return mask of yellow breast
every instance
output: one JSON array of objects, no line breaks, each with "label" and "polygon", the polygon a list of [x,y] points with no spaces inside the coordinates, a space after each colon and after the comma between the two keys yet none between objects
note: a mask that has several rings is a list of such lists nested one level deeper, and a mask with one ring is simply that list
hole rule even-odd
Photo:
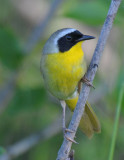
[{"label": "yellow breast", "polygon": [[72,95],[75,91],[78,83],[85,73],[86,69],[86,65],[84,59],[84,54],[81,46],[82,42],[79,42],[79,43],[72,47],[70,50],[63,53],[59,53],[43,55],[42,66],[42,70],[46,85],[50,92],[55,96],[60,99],[66,99]]}]

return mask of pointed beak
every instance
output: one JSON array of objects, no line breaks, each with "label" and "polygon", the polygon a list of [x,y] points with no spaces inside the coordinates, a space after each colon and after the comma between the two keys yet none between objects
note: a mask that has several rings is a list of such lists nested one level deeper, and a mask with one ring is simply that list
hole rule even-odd
[{"label": "pointed beak", "polygon": [[87,35],[82,35],[82,37],[76,40],[76,42],[85,41],[86,40],[95,39],[95,37]]}]

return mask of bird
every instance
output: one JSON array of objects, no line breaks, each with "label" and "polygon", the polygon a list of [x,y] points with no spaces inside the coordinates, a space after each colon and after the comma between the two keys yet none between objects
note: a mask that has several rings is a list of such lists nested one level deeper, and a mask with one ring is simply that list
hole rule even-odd
[{"label": "bird", "polygon": [[[65,114],[66,104],[69,108],[73,112],[76,106],[79,96],[82,85],[85,83],[90,86],[92,86],[88,80],[85,76],[86,70],[87,70],[87,66],[85,58],[85,55],[82,49],[82,44],[84,41],[94,39],[95,37],[81,33],[79,30],[72,28],[64,28],[58,30],[52,34],[46,42],[43,48],[41,58],[40,66],[45,85],[49,92],[59,100],[63,110],[62,126],[64,135],[64,138],[73,142],[76,143],[76,141],[71,139],[65,135],[68,132],[74,132],[66,128],[65,121]],[[85,107],[83,115],[80,122],[79,127],[85,135],[89,138],[93,137],[94,132],[99,133],[100,133],[101,129],[100,123],[95,113],[91,107],[87,100]]]}]

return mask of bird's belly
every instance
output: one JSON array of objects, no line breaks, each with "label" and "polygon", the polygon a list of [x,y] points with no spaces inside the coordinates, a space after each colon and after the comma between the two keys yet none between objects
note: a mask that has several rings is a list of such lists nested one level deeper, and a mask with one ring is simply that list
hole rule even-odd
[{"label": "bird's belly", "polygon": [[86,69],[86,65],[83,58],[83,52],[81,52],[78,56],[78,54],[75,56],[70,56],[62,54],[57,54],[47,55],[43,60],[42,66],[42,70],[46,86],[51,93],[56,97],[64,100],[73,95],[77,87],[78,83],[85,73]]},{"label": "bird's belly", "polygon": [[49,87],[50,91],[54,94],[53,95],[60,99],[66,99],[71,96],[75,92],[77,85],[83,74],[83,70],[82,67],[77,67],[77,68],[71,71],[66,68],[64,69],[66,70],[58,70],[60,69],[55,70],[54,74],[50,75],[51,82],[50,80],[49,82]]}]

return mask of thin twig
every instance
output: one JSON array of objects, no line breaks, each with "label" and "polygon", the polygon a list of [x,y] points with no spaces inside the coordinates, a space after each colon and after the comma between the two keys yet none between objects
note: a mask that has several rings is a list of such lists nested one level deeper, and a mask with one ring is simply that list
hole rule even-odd
[{"label": "thin twig", "polygon": [[112,139],[110,149],[109,160],[113,160],[115,146],[117,134],[119,121],[120,114],[121,110],[121,106],[123,98],[124,92],[124,82],[123,85],[121,87],[120,94],[119,92],[119,97],[118,101],[116,114],[115,119],[113,131],[112,134],[113,132]]},{"label": "thin twig", "polygon": [[[92,83],[96,73],[100,60],[101,56],[103,51],[108,37],[111,29],[112,27],[113,21],[117,12],[119,6],[121,2],[121,0],[112,0],[111,3],[107,16],[101,31],[97,45],[95,50],[89,67],[87,72],[86,77]],[[89,93],[90,91],[90,87],[85,84],[84,84],[77,104],[68,129],[75,131],[72,133],[67,133],[67,135],[70,139],[74,139],[77,129],[79,125],[80,120],[83,114],[86,101],[88,98]],[[69,140],[64,139],[63,143],[58,153],[57,160],[67,160],[69,155],[70,149],[71,151],[72,142],[68,141]]]},{"label": "thin twig", "polygon": [[13,96],[13,92],[16,85],[17,76],[18,76],[17,72],[15,72],[15,74],[14,72],[8,81],[3,88],[0,89],[0,113],[3,111],[8,104],[10,100],[11,100]]}]

